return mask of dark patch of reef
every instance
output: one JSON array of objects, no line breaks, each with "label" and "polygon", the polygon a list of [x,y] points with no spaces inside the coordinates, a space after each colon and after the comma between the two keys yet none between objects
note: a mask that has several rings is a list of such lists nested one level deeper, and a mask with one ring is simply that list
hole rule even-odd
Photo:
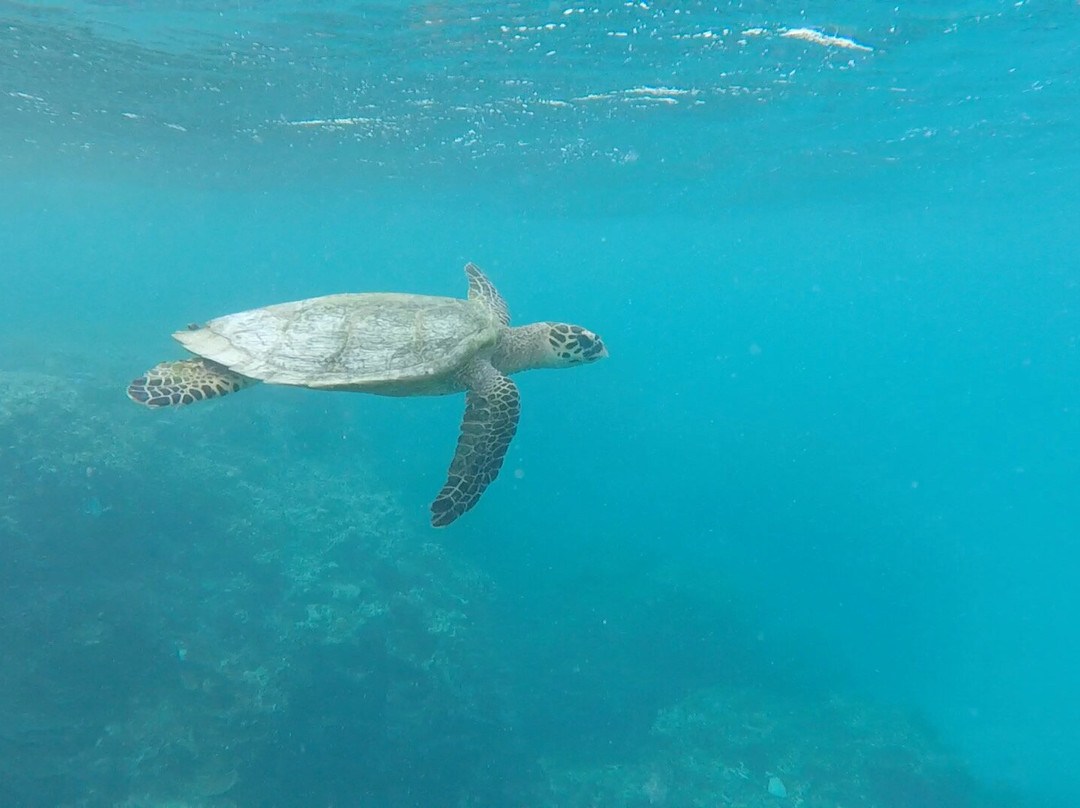
[{"label": "dark patch of reef", "polygon": [[783,697],[772,689],[719,687],[702,690],[660,712],[637,754],[614,763],[583,766],[574,761],[555,758],[546,762],[547,788],[532,804],[546,808],[573,808],[589,806],[708,808],[719,806],[734,808],[836,808],[840,806],[872,806],[876,808],[989,808],[1021,805],[1020,801],[988,792],[965,773],[958,760],[945,753],[932,734],[906,714],[852,698],[831,697],[820,701]]},{"label": "dark patch of reef", "polygon": [[290,452],[288,409],[155,418],[124,405],[114,390],[37,373],[0,373],[0,540],[4,555],[0,594],[0,805],[224,806],[326,804],[350,793],[359,804],[456,806],[463,792],[499,799],[506,777],[485,763],[499,742],[498,712],[484,656],[490,646],[473,623],[489,598],[490,584],[477,570],[455,562],[424,531],[408,532],[392,498],[376,486],[361,456],[315,459]]}]

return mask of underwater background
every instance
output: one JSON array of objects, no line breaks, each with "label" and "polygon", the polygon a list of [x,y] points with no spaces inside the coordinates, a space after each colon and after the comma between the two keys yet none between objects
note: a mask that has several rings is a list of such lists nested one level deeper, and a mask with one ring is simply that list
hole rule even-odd
[{"label": "underwater background", "polygon": [[[770,806],[914,808],[1070,805],[1080,790],[1080,596],[1076,585],[1080,554],[1080,6],[1072,2],[606,2],[0,2],[0,806],[521,806]],[[479,263],[509,302],[514,323],[566,319],[601,333],[612,356],[586,369],[521,374],[522,419],[502,472],[476,508],[444,531],[428,527],[428,504],[443,482],[463,409],[462,397],[391,399],[264,386],[176,412],[148,412],[125,399],[126,382],[157,362],[184,356],[171,332],[228,312],[332,292],[395,291],[464,296],[464,263]]]}]

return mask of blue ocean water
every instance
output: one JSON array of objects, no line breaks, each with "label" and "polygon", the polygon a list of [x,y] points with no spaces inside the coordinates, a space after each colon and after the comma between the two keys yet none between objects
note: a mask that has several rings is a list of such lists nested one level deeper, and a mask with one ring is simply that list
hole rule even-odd
[{"label": "blue ocean water", "polygon": [[[0,806],[613,806],[784,805],[963,806],[1068,804],[1077,791],[1080,484],[1080,155],[1080,5],[1061,3],[522,3],[0,2],[0,470]],[[171,332],[221,314],[333,292],[396,291],[464,297],[466,261],[479,263],[509,303],[514,323],[565,319],[601,333],[611,357],[590,367],[518,375],[523,417],[500,476],[474,509],[444,531],[428,527],[428,504],[444,481],[463,407],[462,397],[392,399],[264,386],[174,412],[148,412],[125,399],[126,383],[157,362],[184,356]]]}]

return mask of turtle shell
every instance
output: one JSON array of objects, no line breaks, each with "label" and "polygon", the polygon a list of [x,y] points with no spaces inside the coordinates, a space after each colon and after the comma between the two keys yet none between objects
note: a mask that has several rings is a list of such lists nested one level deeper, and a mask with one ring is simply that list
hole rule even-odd
[{"label": "turtle shell", "polygon": [[403,294],[368,293],[332,295],[279,304],[219,317],[196,329],[173,334],[189,351],[251,378],[273,384],[293,385],[322,389],[349,389],[405,395],[438,392],[439,382],[447,379],[479,352],[492,347],[498,336],[498,326],[491,313],[478,303],[453,298]]}]

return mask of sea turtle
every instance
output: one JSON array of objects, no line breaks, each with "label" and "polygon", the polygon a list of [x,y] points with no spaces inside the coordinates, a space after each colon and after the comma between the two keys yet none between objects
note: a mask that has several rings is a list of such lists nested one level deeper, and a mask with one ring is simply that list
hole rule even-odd
[{"label": "sea turtle", "polygon": [[158,364],[128,385],[127,395],[135,402],[154,408],[184,405],[232,393],[257,382],[392,396],[442,395],[466,391],[466,406],[458,442],[445,484],[431,506],[433,526],[446,526],[474,506],[487,486],[496,478],[519,419],[519,392],[510,375],[527,369],[568,367],[592,362],[608,356],[605,345],[596,334],[580,326],[547,321],[511,328],[507,304],[481,270],[471,262],[465,268],[469,286],[467,299],[392,293],[338,294],[274,305],[224,316],[172,335],[196,357]]}]

